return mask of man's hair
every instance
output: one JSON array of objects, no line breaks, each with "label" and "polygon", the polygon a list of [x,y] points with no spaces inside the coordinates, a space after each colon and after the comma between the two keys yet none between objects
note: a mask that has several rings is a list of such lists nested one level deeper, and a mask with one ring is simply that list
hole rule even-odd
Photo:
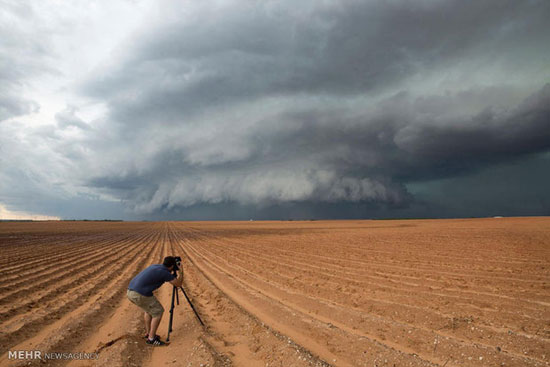
[{"label": "man's hair", "polygon": [[168,256],[164,258],[163,263],[164,266],[169,267],[176,265],[176,262],[175,257],[171,256]]}]

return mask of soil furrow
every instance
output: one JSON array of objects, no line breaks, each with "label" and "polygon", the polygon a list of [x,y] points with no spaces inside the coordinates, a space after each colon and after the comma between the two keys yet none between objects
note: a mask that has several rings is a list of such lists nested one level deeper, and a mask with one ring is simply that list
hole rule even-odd
[{"label": "soil furrow", "polygon": [[[504,322],[517,322],[516,331],[521,333],[520,328],[536,330],[544,319],[546,310],[542,307],[538,309],[533,309],[523,306],[524,310],[530,310],[530,314],[522,315],[522,318],[518,318],[517,305],[523,301],[519,300],[506,306],[501,304],[498,310],[487,309],[488,300],[479,301],[479,306],[475,306],[478,300],[474,298],[454,296],[432,292],[424,292],[417,289],[404,290],[396,287],[387,292],[388,287],[383,285],[372,282],[359,281],[332,275],[327,275],[320,271],[316,273],[310,273],[306,277],[307,269],[312,265],[304,264],[291,265],[280,261],[269,260],[259,256],[245,255],[240,251],[226,249],[222,247],[215,248],[218,253],[223,253],[229,258],[233,258],[235,263],[240,263],[247,269],[256,263],[261,263],[261,267],[256,271],[258,275],[262,273],[271,281],[280,278],[279,283],[295,289],[300,285],[299,292],[317,291],[316,297],[322,297],[323,293],[330,295],[341,294],[343,298],[347,297],[350,304],[356,306],[358,294],[369,292],[369,303],[397,304],[431,313],[446,320],[450,320],[470,310],[483,312],[483,319],[500,324]],[[439,311],[441,304],[445,305],[445,313]],[[212,246],[212,241],[203,247],[208,248]],[[417,297],[421,294],[425,294],[425,298]],[[370,290],[364,285],[372,285]],[[435,321],[430,317],[426,316],[431,321]],[[277,266],[270,266],[271,262]],[[378,297],[384,296],[383,300]],[[365,304],[365,308],[370,306]]]},{"label": "soil furrow", "polygon": [[97,275],[97,279],[90,279],[88,282],[84,283],[68,292],[64,293],[62,303],[58,300],[59,305],[49,307],[45,309],[45,314],[36,314],[32,319],[23,321],[16,330],[3,333],[2,341],[0,341],[0,354],[5,352],[9,347],[14,345],[21,340],[28,337],[48,324],[53,322],[72,310],[84,304],[89,298],[94,296],[98,291],[107,285],[112,282],[113,276],[117,270],[126,269],[131,262],[139,255],[139,251],[135,251],[133,255],[125,257],[121,257],[108,267],[103,267],[103,272]]},{"label": "soil furrow", "polygon": [[[325,306],[329,308],[325,316],[340,314],[342,319],[341,324],[350,326],[365,324],[364,330],[373,330],[388,329],[388,325],[393,325],[395,330],[386,330],[383,334],[399,335],[400,330],[413,330],[417,341],[411,342],[419,344],[424,340],[446,339],[449,343],[454,342],[464,349],[474,344],[479,347],[483,347],[492,351],[498,346],[517,356],[521,356],[522,350],[517,350],[514,346],[530,343],[529,355],[541,357],[550,345],[550,341],[530,335],[521,335],[515,332],[513,337],[494,335],[491,341],[491,345],[487,345],[483,338],[484,332],[484,326],[477,323],[468,322],[468,328],[455,328],[454,333],[440,331],[444,329],[452,329],[455,317],[444,318],[438,322],[425,324],[421,321],[427,319],[433,319],[433,315],[425,315],[421,313],[417,315],[408,314],[408,320],[413,320],[417,323],[407,322],[407,319],[403,320],[392,318],[378,316],[371,320],[364,319],[371,314],[364,312],[367,310],[340,303],[346,298],[322,297],[317,294],[311,294],[307,296],[307,288],[291,291],[290,283],[278,284],[267,278],[260,277],[257,272],[244,269],[236,264],[239,260],[226,254],[217,254],[210,252],[210,256],[218,258],[210,261],[217,266],[224,265],[224,270],[234,278],[245,282],[243,278],[248,278],[247,284],[259,290],[271,289],[272,293],[278,293],[281,300],[290,296],[294,299],[300,300],[309,307],[316,310],[316,315],[321,312],[321,308]],[[204,255],[205,247],[201,247],[201,251]],[[398,305],[395,309],[399,310],[402,306]],[[473,342],[465,342],[470,338]],[[410,339],[412,335],[405,335]],[[419,325],[417,320],[423,323]],[[403,334],[400,338],[405,339]]]},{"label": "soil furrow", "polygon": [[[340,330],[354,335],[357,337],[363,337],[392,349],[405,353],[411,353],[410,344],[415,345],[417,354],[427,361],[431,361],[435,364],[443,362],[429,355],[429,351],[419,352],[419,348],[422,344],[427,346],[423,349],[429,349],[429,343],[434,338],[426,338],[422,341],[422,335],[420,336],[421,344],[413,340],[409,341],[409,345],[399,344],[395,342],[379,338],[369,333],[363,332],[345,324],[333,316],[342,311],[329,310],[324,314],[320,312],[320,307],[315,307],[316,314],[309,313],[308,308],[302,305],[296,304],[297,300],[296,295],[291,299],[295,302],[290,304],[288,295],[276,296],[273,293],[273,288],[269,291],[264,288],[254,286],[240,277],[222,268],[221,263],[228,264],[224,261],[212,261],[203,257],[202,259],[209,263],[209,269],[215,269],[226,276],[222,277],[228,281],[233,281],[241,283],[243,289],[249,289],[249,292],[253,294],[257,293],[276,301],[288,308],[290,313],[301,313],[303,318],[304,314],[319,321],[328,323],[328,320]],[[465,357],[474,353],[480,354],[487,360],[494,355],[482,350],[476,351],[480,346],[479,344],[473,345],[457,345],[456,340],[454,344],[440,346],[440,351],[445,348],[447,353],[451,350],[462,350]],[[500,357],[501,362],[509,363],[518,361],[518,359],[533,365],[544,362],[532,357],[526,358],[521,355],[515,354],[510,357],[511,352],[509,350],[507,358]],[[199,256],[202,256],[193,246],[188,244],[188,247]],[[412,335],[408,334],[402,336],[411,339]],[[399,334],[395,335],[399,340]],[[357,319],[352,321],[356,323]],[[449,343],[449,337],[446,338]]]},{"label": "soil furrow", "polygon": [[[0,306],[8,301],[12,302],[18,298],[21,294],[32,294],[31,289],[43,289],[50,284],[57,283],[61,280],[65,279],[70,274],[79,274],[81,270],[86,268],[87,265],[94,263],[99,260],[105,260],[120,255],[116,253],[124,251],[132,245],[133,238],[129,237],[118,241],[109,241],[107,245],[95,251],[89,251],[87,247],[81,248],[75,257],[78,259],[82,258],[84,260],[76,260],[71,258],[57,266],[53,265],[54,270],[47,272],[43,272],[39,269],[35,275],[30,277],[25,277],[21,280],[0,288],[3,294],[0,298]],[[21,287],[22,284],[33,285],[28,287]],[[109,255],[105,255],[107,251]]]},{"label": "soil furrow", "polygon": [[[112,313],[116,306],[125,295],[128,282],[135,270],[141,268],[148,261],[151,254],[156,248],[155,243],[138,243],[138,248],[144,248],[146,251],[137,251],[121,269],[124,269],[116,275],[109,278],[109,282],[103,285],[97,293],[91,298],[61,320],[61,325],[56,328],[49,328],[48,337],[36,347],[43,350],[70,351],[88,334],[93,333],[97,325],[102,320],[108,317]],[[67,362],[60,360],[58,361],[48,361],[48,364],[53,366],[62,365]],[[41,365],[44,363],[40,360],[36,360],[31,363],[26,365]]]}]

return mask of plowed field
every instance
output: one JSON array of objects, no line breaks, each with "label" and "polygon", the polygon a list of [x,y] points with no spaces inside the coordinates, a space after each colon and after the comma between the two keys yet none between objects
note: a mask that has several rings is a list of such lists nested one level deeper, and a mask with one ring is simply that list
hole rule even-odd
[{"label": "plowed field", "polygon": [[[266,222],[0,222],[0,365],[109,366],[525,366],[550,366],[550,218],[490,218],[486,219],[441,220]],[[131,278],[150,264],[162,262],[164,256],[175,254],[183,257],[184,287],[206,325],[203,329],[182,294],[174,312],[174,328],[169,346],[156,348],[145,345],[142,312],[126,299],[125,292]],[[98,360],[30,359],[10,359],[10,351],[40,351],[44,353],[98,353]],[[164,285],[155,293],[166,310],[158,332],[164,340],[167,333],[172,286]]]}]

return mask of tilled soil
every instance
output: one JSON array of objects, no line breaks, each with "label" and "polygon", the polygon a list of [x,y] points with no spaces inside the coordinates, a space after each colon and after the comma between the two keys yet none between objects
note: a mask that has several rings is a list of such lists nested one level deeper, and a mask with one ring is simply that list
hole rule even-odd
[{"label": "tilled soil", "polygon": [[[550,217],[443,220],[257,222],[0,222],[0,365],[137,366],[546,366],[550,365]],[[181,291],[174,312],[174,324],[169,346],[156,348],[146,345],[141,311],[126,299],[125,292],[130,279],[148,265],[162,262],[162,257],[173,254],[183,256],[185,290],[205,324],[202,328]],[[9,359],[9,351],[96,353],[99,359],[73,360]],[[167,333],[172,287],[164,284],[156,293],[166,311],[158,332],[164,340]]]}]

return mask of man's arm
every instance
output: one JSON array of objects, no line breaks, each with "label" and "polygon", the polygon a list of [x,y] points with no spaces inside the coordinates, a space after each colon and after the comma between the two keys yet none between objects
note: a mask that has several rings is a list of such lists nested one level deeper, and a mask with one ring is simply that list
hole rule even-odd
[{"label": "man's arm", "polygon": [[183,270],[181,269],[180,268],[177,278],[172,280],[173,281],[169,281],[169,283],[177,287],[181,287],[183,283]]}]

